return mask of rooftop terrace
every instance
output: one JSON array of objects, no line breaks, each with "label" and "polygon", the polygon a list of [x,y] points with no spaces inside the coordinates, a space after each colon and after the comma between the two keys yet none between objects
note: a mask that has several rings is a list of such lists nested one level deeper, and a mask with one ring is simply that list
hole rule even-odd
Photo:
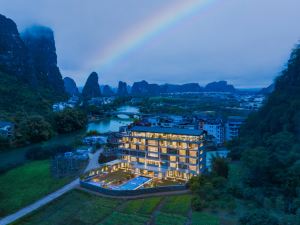
[{"label": "rooftop terrace", "polygon": [[202,135],[203,133],[203,131],[199,130],[187,129],[171,128],[155,127],[139,126],[135,126],[129,130],[136,132],[142,132],[157,133],[172,134],[181,135],[198,136]]}]

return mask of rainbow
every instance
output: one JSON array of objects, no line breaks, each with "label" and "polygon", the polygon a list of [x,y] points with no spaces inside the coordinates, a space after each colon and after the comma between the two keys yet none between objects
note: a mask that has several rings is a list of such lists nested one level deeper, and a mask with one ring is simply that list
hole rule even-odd
[{"label": "rainbow", "polygon": [[176,4],[172,4],[166,8],[162,10],[156,15],[151,16],[147,21],[143,21],[132,29],[123,34],[104,50],[102,48],[100,55],[97,55],[95,63],[99,69],[112,65],[120,59],[125,55],[141,46],[152,38],[168,28],[174,25],[183,19],[196,13],[205,8],[216,0],[180,0]]}]

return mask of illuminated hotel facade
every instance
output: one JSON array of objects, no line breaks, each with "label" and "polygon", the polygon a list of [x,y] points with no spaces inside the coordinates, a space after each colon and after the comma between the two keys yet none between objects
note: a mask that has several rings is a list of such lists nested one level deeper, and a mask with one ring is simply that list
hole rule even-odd
[{"label": "illuminated hotel facade", "polygon": [[204,133],[200,130],[169,128],[135,126],[125,133],[123,133],[120,139],[119,150],[119,155],[126,167],[131,169],[138,174],[161,178],[175,178],[184,180],[188,180],[193,176],[200,174],[204,171],[205,167]]}]

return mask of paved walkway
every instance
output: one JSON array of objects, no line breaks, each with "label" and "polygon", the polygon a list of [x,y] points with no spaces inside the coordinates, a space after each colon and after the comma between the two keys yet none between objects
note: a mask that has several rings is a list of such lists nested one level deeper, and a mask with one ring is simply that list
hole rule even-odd
[{"label": "paved walkway", "polygon": [[[28,206],[23,208],[15,213],[1,219],[0,220],[0,225],[4,225],[9,224],[32,212],[37,209],[45,205],[59,197],[69,191],[73,189],[79,185],[79,178],[77,178],[77,179],[66,185],[60,189],[46,196],[32,204]],[[98,167],[98,158],[100,154],[103,150],[101,149],[90,155],[90,160],[88,166],[87,166],[85,171]]]},{"label": "paved walkway", "polygon": [[85,171],[86,172],[92,169],[98,168],[99,166],[98,159],[100,155],[103,151],[103,148],[99,149],[93,154],[90,154],[90,159],[89,163],[86,168]]}]

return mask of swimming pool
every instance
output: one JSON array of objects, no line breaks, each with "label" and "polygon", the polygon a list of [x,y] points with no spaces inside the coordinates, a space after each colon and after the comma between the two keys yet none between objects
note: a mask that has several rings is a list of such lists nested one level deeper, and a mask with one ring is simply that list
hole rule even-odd
[{"label": "swimming pool", "polygon": [[111,188],[114,190],[135,190],[142,186],[143,185],[151,181],[151,178],[146,177],[142,176],[137,176],[139,177],[136,177],[119,186],[115,186]]}]

